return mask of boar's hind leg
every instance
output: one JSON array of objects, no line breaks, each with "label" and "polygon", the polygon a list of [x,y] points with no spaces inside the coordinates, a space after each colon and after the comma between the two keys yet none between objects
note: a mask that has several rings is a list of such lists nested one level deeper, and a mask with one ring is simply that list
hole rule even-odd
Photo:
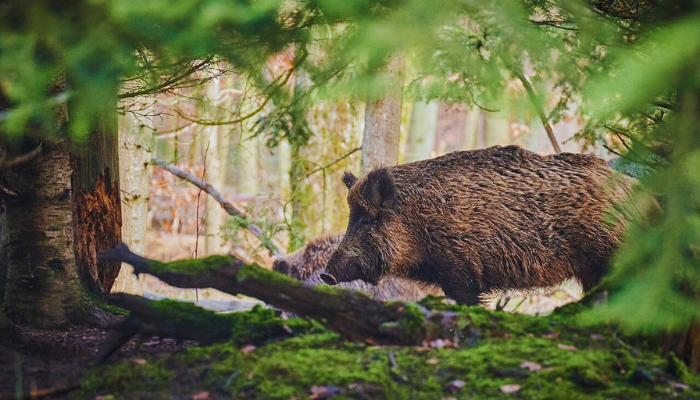
[{"label": "boar's hind leg", "polygon": [[591,257],[590,255],[587,257],[579,257],[578,268],[575,269],[575,276],[581,285],[584,292],[587,292],[594,287],[598,285],[608,270],[608,258],[602,257]]},{"label": "boar's hind leg", "polygon": [[476,305],[480,304],[480,296],[482,292],[477,283],[468,277],[459,277],[462,279],[456,279],[453,275],[450,280],[446,279],[439,283],[443,290],[446,296],[456,301],[456,302],[468,305]]}]

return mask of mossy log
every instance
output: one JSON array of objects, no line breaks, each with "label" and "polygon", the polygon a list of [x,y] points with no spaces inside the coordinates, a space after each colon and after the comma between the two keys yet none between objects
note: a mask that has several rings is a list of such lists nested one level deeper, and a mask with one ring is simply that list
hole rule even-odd
[{"label": "mossy log", "polygon": [[[308,286],[299,281],[277,272],[264,269],[256,265],[248,265],[231,256],[212,256],[201,259],[192,259],[163,263],[145,258],[131,252],[126,245],[122,244],[115,249],[102,252],[100,257],[105,260],[120,261],[131,264],[137,274],[145,273],[150,274],[171,285],[183,288],[213,288],[229,294],[241,294],[256,298],[276,307],[295,314],[312,318],[320,322],[328,328],[341,334],[350,340],[374,344],[420,345],[439,338],[453,340],[458,316],[453,312],[432,312],[412,303],[391,302],[383,303],[369,298],[362,293],[328,286]],[[120,304],[127,309],[134,309],[128,304]],[[199,329],[190,324],[188,329]]]},{"label": "mossy log", "polygon": [[189,303],[170,300],[150,300],[139,296],[122,293],[104,295],[104,299],[113,305],[130,311],[129,315],[110,327],[110,335],[101,347],[97,357],[99,363],[104,361],[137,334],[144,340],[152,336],[165,337],[179,340],[193,340],[205,345],[230,341],[237,345],[248,344],[258,345],[269,339],[288,335],[290,330],[281,319],[274,316],[274,312],[268,309],[256,308],[249,313],[218,314]]}]

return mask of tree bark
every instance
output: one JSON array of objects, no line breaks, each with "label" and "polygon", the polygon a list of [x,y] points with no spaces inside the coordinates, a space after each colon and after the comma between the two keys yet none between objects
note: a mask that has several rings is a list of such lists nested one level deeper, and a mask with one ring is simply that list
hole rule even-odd
[{"label": "tree bark", "polygon": [[97,257],[98,252],[105,249],[112,248],[121,242],[121,211],[119,181],[118,146],[117,112],[115,100],[115,107],[111,115],[99,115],[96,129],[91,133],[88,143],[73,141],[71,154],[73,215],[75,224],[74,234],[75,242],[75,257],[81,282],[90,292],[97,293],[110,290],[119,272],[120,264],[112,262],[98,262]]},{"label": "tree bark", "polygon": [[402,90],[405,59],[405,55],[395,55],[389,62],[386,69],[386,75],[392,89],[383,99],[375,100],[370,99],[367,104],[365,116],[365,125],[362,143],[362,174],[364,175],[381,166],[391,166],[398,163],[399,138],[401,119]]},{"label": "tree bark", "polygon": [[74,238],[71,196],[71,166],[69,151],[63,147],[45,145],[43,154],[31,162],[16,168],[7,176],[12,178],[10,186],[17,189],[18,196],[7,198],[7,276],[3,305],[8,317],[14,322],[41,328],[54,328],[76,320],[81,298],[74,248]]},{"label": "tree bark", "polygon": [[[221,208],[216,200],[210,196],[206,196],[205,205],[204,233],[205,235],[205,251],[206,255],[217,254],[222,252],[222,245],[221,230],[223,223],[223,217],[221,213]],[[220,144],[220,126],[209,127],[208,138],[208,149],[206,157],[204,179],[215,187],[224,188],[225,179],[224,170],[221,166],[222,151]]]},{"label": "tree bark", "polygon": [[438,103],[434,101],[429,102],[419,101],[415,101],[413,105],[407,139],[405,155],[405,162],[410,162],[427,159],[431,157],[435,142],[438,110]]}]

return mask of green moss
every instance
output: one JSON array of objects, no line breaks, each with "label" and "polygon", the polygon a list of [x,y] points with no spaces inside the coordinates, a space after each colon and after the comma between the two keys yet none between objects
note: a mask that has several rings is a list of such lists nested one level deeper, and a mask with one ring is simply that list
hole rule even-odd
[{"label": "green moss", "polygon": [[220,255],[214,255],[199,259],[190,259],[168,262],[149,261],[149,265],[154,273],[167,272],[165,271],[180,273],[190,275],[197,275],[211,270],[215,270],[225,266],[233,264],[234,258],[230,256]]},{"label": "green moss", "polygon": [[[620,332],[607,325],[580,326],[575,315],[555,315],[539,317],[493,312],[476,307],[454,307],[466,327],[462,330],[465,335],[460,348],[426,349],[413,347],[369,346],[345,341],[338,334],[326,331],[316,323],[296,318],[282,322],[291,328],[293,337],[262,342],[254,351],[244,354],[239,347],[248,340],[265,337],[261,333],[281,322],[268,310],[260,308],[241,315],[236,329],[241,336],[227,343],[209,347],[194,347],[184,354],[168,356],[153,363],[155,368],[165,369],[167,374],[146,376],[165,376],[162,387],[151,386],[158,396],[176,395],[183,397],[203,391],[226,391],[224,396],[236,399],[260,398],[271,399],[308,398],[312,386],[332,386],[339,394],[338,398],[432,399],[449,397],[511,399],[512,395],[501,393],[502,385],[520,385],[517,397],[531,399],[611,399],[699,398],[700,378],[688,372],[683,362],[672,356],[661,357],[653,346],[632,348],[630,338],[619,339]],[[112,378],[113,370],[103,369],[106,378],[120,380],[122,386],[106,383],[101,387],[92,380],[89,394],[112,394],[120,398],[138,397],[145,384],[136,382],[141,377],[118,371]],[[405,311],[405,317],[397,323],[409,331],[417,326],[419,307],[411,304]],[[636,368],[647,372],[658,382],[655,386],[641,384],[630,378]],[[673,388],[664,383],[670,380],[686,383],[691,387],[685,390]],[[525,361],[538,364],[542,369],[533,371],[519,367]],[[466,384],[452,393],[449,382],[461,380]]]},{"label": "green moss", "polygon": [[398,325],[400,329],[400,340],[404,343],[414,343],[416,342],[415,338],[425,336],[426,327],[425,324],[425,315],[419,306],[415,304],[407,303],[398,321]]},{"label": "green moss", "polygon": [[101,309],[113,315],[123,316],[128,314],[128,311],[123,309],[119,307],[114,306],[107,303],[100,297],[85,290],[83,290],[82,293],[86,301],[89,306],[95,305]]},{"label": "green moss", "polygon": [[251,265],[243,264],[240,269],[237,275],[238,282],[241,282],[251,278],[271,282],[298,283],[299,281],[279,272],[263,268],[256,265]]},{"label": "green moss", "polygon": [[173,370],[166,368],[160,363],[152,362],[146,362],[142,364],[129,360],[117,365],[108,366],[93,370],[82,384],[81,392],[85,395],[94,396],[98,394],[107,394],[130,393],[130,398],[144,398],[151,396],[150,398],[167,398],[167,384],[175,374]]}]

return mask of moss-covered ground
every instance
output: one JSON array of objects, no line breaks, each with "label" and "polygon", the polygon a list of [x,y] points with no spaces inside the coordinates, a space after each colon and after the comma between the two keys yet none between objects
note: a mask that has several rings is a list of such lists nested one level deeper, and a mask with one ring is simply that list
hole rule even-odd
[{"label": "moss-covered ground", "polygon": [[[700,399],[700,378],[688,372],[683,363],[673,356],[661,354],[654,341],[641,336],[623,335],[616,327],[605,324],[581,324],[578,311],[582,306],[573,304],[544,317],[489,311],[479,307],[446,306],[434,299],[423,303],[434,308],[452,309],[460,314],[459,348],[416,347],[370,346],[346,341],[315,323],[296,318],[284,321],[274,316],[269,309],[255,308],[234,325],[234,339],[228,343],[205,347],[190,347],[187,352],[168,355],[158,359],[132,360],[95,369],[80,391],[72,394],[73,398],[157,399],[186,398],[281,399],[299,398],[378,399],[489,399],[493,398],[558,399],[657,399],[661,398]],[[266,324],[283,327],[287,334],[262,343],[246,326],[262,327]],[[246,346],[248,340],[259,341],[258,347]]]}]

